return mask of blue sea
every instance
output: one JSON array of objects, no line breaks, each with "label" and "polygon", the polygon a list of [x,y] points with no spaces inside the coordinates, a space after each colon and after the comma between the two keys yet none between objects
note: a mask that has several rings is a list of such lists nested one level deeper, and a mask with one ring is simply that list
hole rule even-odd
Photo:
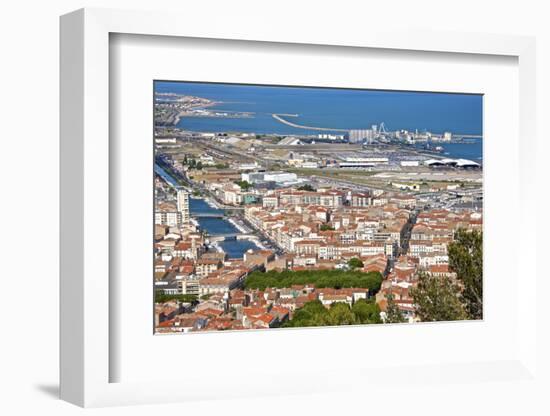
[{"label": "blue sea", "polygon": [[[256,113],[253,118],[182,118],[177,127],[194,131],[225,132],[231,131],[252,132],[259,134],[317,134],[321,132],[295,128],[283,124],[272,118],[272,113],[298,114],[298,117],[286,118],[292,122],[303,125],[340,129],[364,129],[384,122],[387,130],[429,131],[433,133],[441,133],[449,131],[455,134],[482,135],[482,95],[417,92],[290,87],[156,81],[155,91],[199,96],[223,102],[214,109],[228,111],[243,111]],[[461,157],[477,159],[482,158],[482,140],[476,140],[474,144],[454,144],[444,145],[444,151],[451,157]]]},{"label": "blue sea", "polygon": [[443,149],[442,155],[446,157],[453,158],[461,158],[473,160],[482,160],[483,148],[483,141],[480,137],[475,139],[473,139],[473,143],[450,143],[442,145]]}]

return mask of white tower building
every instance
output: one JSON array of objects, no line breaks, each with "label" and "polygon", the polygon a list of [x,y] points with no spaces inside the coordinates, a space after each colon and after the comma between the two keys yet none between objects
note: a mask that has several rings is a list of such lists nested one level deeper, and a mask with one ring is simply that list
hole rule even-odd
[{"label": "white tower building", "polygon": [[189,193],[182,189],[178,189],[177,194],[177,209],[181,216],[181,223],[188,223],[190,218],[189,203]]}]

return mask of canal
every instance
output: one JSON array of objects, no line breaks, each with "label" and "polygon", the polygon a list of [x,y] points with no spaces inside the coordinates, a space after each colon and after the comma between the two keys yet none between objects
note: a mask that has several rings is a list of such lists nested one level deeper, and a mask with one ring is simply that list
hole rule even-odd
[{"label": "canal", "polygon": [[[239,230],[225,218],[217,217],[198,217],[197,219],[202,230],[206,231],[211,236],[234,233],[239,233]],[[214,207],[208,204],[204,199],[191,197],[189,200],[189,206],[191,214],[224,214],[223,210]]]},{"label": "canal", "polygon": [[157,174],[163,179],[170,185],[173,187],[177,187],[178,186],[178,182],[164,169],[159,165],[155,162],[154,169],[156,174]]},{"label": "canal", "polygon": [[[211,236],[226,234],[240,233],[239,229],[224,217],[198,217],[197,220],[201,229],[205,231]],[[230,258],[235,258],[242,259],[244,253],[250,249],[257,249],[258,247],[252,240],[238,240],[234,238],[217,243],[227,255]],[[191,215],[196,214],[222,214],[223,210],[210,206],[204,199],[198,198],[190,198],[189,203]]]},{"label": "canal", "polygon": [[[198,217],[197,219],[200,229],[206,231],[210,236],[214,236],[226,234],[240,234],[239,229],[234,225],[225,217]],[[217,243],[227,255],[230,258],[237,258],[242,259],[244,253],[250,249],[256,249],[259,247],[251,240],[238,240],[234,238]],[[223,210],[214,207],[210,205],[203,199],[190,197],[189,202],[189,206],[191,215],[196,214],[224,214]],[[155,162],[155,172],[163,179],[173,187],[178,187],[178,181],[168,172]]]}]

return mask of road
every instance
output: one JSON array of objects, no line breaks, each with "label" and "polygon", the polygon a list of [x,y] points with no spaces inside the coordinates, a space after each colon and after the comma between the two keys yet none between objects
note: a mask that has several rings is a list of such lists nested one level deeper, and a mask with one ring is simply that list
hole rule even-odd
[{"label": "road", "polygon": [[418,211],[411,211],[411,214],[407,223],[404,227],[403,235],[401,241],[400,249],[398,255],[407,254],[409,247],[409,243],[411,235],[412,228],[413,228],[416,222]]}]

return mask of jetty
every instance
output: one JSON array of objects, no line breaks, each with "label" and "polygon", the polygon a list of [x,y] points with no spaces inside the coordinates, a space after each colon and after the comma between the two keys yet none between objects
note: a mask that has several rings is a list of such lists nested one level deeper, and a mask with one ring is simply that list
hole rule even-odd
[{"label": "jetty", "polygon": [[316,127],[304,125],[293,123],[282,117],[298,117],[298,114],[272,114],[273,118],[282,123],[292,127],[297,128],[309,130],[325,131],[338,132],[347,132],[350,130],[333,128],[323,127]]}]

